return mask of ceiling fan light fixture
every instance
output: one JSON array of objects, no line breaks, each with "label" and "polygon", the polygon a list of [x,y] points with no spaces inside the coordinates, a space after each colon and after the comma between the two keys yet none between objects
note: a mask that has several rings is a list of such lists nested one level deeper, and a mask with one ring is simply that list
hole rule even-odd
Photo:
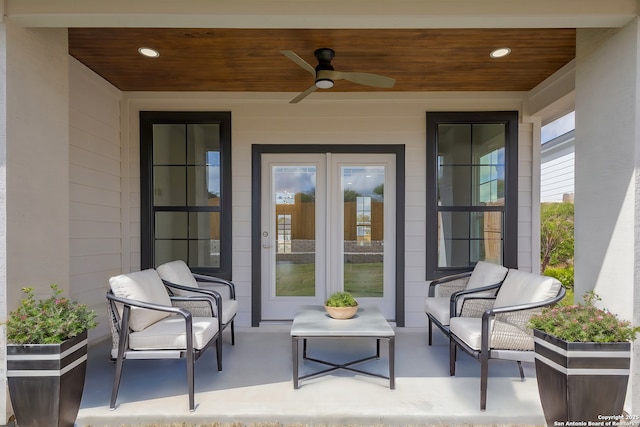
[{"label": "ceiling fan light fixture", "polygon": [[152,58],[156,58],[160,56],[159,52],[156,50],[152,48],[146,47],[140,47],[139,49],[138,47],[138,52],[142,55],[146,57]]},{"label": "ceiling fan light fixture", "polygon": [[316,88],[317,87],[321,89],[328,89],[333,87],[335,85],[334,84],[333,80],[327,79],[319,79],[315,81]]},{"label": "ceiling fan light fixture", "polygon": [[511,49],[507,47],[501,47],[503,48],[498,48],[491,51],[490,56],[492,58],[501,58],[506,56],[510,54],[511,53]]}]

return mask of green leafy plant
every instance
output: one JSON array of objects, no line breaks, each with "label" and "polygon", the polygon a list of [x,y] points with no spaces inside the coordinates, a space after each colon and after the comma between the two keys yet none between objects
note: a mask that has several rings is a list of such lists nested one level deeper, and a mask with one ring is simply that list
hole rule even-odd
[{"label": "green leafy plant", "polygon": [[541,228],[540,232],[541,244],[541,271],[545,271],[548,266],[567,265],[572,263],[574,255],[574,205],[571,203],[542,203],[540,209],[540,214]]},{"label": "green leafy plant", "polygon": [[51,287],[53,295],[45,300],[36,300],[33,288],[27,287],[22,289],[26,296],[20,303],[19,307],[14,311],[10,313],[7,323],[7,339],[9,343],[18,344],[56,344],[97,326],[96,313],[85,305],[76,302],[62,296],[63,291],[59,289],[54,283]]},{"label": "green leafy plant", "polygon": [[356,300],[350,293],[346,292],[335,292],[326,300],[325,305],[329,307],[354,307],[358,305]]},{"label": "green leafy plant", "polygon": [[569,265],[565,267],[548,267],[544,270],[543,275],[546,276],[553,277],[559,280],[564,287],[568,290],[573,289],[574,283],[574,265]]},{"label": "green leafy plant", "polygon": [[616,315],[605,309],[601,309],[595,306],[594,302],[602,299],[592,290],[584,295],[584,303],[557,307],[550,307],[543,309],[541,313],[531,317],[529,324],[530,328],[539,330],[563,340],[570,342],[624,342],[634,340],[640,331],[640,327],[634,327],[630,322],[618,319]]}]

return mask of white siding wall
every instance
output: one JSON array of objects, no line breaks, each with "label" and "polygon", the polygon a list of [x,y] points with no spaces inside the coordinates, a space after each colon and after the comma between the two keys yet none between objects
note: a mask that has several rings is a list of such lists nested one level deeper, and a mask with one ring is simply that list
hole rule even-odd
[{"label": "white siding wall", "polygon": [[570,153],[565,155],[543,163],[541,169],[541,202],[562,202],[565,194],[574,194],[574,153]]},{"label": "white siding wall", "polygon": [[121,272],[121,228],[120,113],[121,92],[73,58],[69,57],[70,102],[69,145],[70,228],[70,291],[73,298],[94,308],[100,315],[98,328],[89,334],[99,336],[109,333],[105,314],[105,293],[108,288],[108,278]]},{"label": "white siding wall", "polygon": [[570,132],[546,143],[542,145],[541,166],[541,193],[540,198],[541,202],[562,202],[565,194],[574,194],[574,185],[575,141],[574,132]]},{"label": "white siding wall", "polygon": [[[21,288],[27,286],[35,288],[39,297],[50,295],[49,285],[56,282],[62,289],[69,290],[69,189],[68,154],[69,150],[68,101],[68,54],[66,29],[25,29],[8,21],[3,25],[6,68],[6,96],[1,108],[6,121],[6,138],[2,142],[6,156],[2,166],[6,174],[6,221],[6,258],[0,261],[6,271],[6,280],[2,284],[2,306],[8,311],[14,310],[22,296]],[[2,374],[0,382],[0,423],[7,419],[6,375]],[[4,345],[2,345],[2,358],[0,366],[4,366]],[[4,312],[0,322],[6,320]]]},{"label": "white siding wall", "polygon": [[38,294],[50,294],[49,284],[56,283],[64,290],[69,290],[68,173],[68,90],[68,61],[66,29],[26,29],[7,22],[7,221],[10,225],[7,229],[7,269],[9,308],[13,309],[22,296],[21,287],[33,286]]},{"label": "white siding wall", "polygon": [[[405,263],[406,326],[421,327],[427,325],[423,307],[426,292],[425,269],[425,217],[426,195],[425,173],[426,155],[426,111],[521,110],[523,94],[482,94],[472,98],[454,94],[441,95],[409,94],[398,95],[362,94],[316,94],[299,104],[287,103],[294,94],[183,94],[125,93],[123,113],[124,132],[123,137],[123,152],[127,152],[130,159],[123,167],[131,176],[127,182],[129,187],[122,190],[130,196],[123,210],[132,212],[129,224],[123,224],[123,238],[131,242],[130,270],[139,269],[139,152],[139,125],[138,112],[142,110],[232,111],[233,279],[237,285],[240,310],[237,321],[242,326],[250,326],[251,252],[251,144],[406,144],[406,227]],[[519,134],[521,140],[520,157],[520,212],[529,212],[531,208],[531,173],[532,125],[524,124]],[[530,213],[521,219],[519,226],[523,241],[519,244],[519,257],[521,266],[529,271],[532,265],[530,244],[532,227]]]}]

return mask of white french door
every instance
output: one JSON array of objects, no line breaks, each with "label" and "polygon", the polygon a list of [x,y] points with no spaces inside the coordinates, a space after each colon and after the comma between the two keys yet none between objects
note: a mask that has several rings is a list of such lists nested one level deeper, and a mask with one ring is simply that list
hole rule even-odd
[{"label": "white french door", "polygon": [[395,181],[395,155],[391,154],[262,154],[262,225],[261,237],[262,305],[262,321],[291,320],[298,307],[305,304],[322,304],[329,294],[343,290],[351,292],[363,306],[377,305],[388,319],[395,319]]}]

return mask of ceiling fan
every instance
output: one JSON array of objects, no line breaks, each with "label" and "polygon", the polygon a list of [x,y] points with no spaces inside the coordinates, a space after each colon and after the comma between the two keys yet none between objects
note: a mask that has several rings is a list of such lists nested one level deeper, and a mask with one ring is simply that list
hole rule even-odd
[{"label": "ceiling fan", "polygon": [[334,81],[342,79],[350,81],[354,83],[370,86],[384,88],[389,88],[393,87],[395,83],[395,79],[380,75],[370,73],[358,72],[347,72],[335,71],[331,63],[335,55],[334,49],[326,48],[322,48],[314,50],[314,55],[318,61],[318,65],[315,68],[308,63],[294,52],[289,50],[282,50],[281,53],[298,65],[312,74],[315,79],[315,83],[303,92],[289,102],[292,103],[297,103],[317,89],[327,89],[334,86]]}]

